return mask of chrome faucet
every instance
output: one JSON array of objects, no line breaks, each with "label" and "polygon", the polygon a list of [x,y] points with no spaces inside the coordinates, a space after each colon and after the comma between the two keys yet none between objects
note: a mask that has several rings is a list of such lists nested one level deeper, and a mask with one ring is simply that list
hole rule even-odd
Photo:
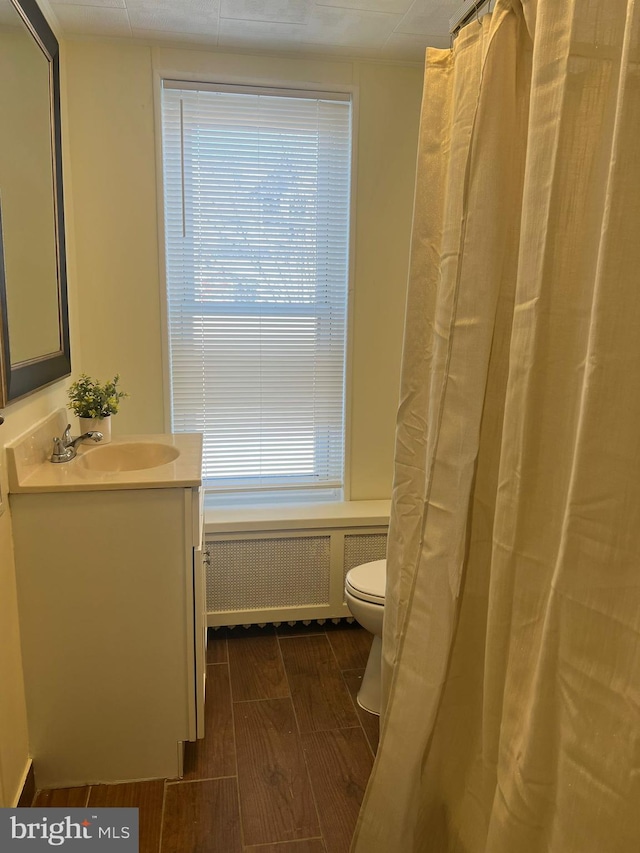
[{"label": "chrome faucet", "polygon": [[53,451],[50,460],[53,463],[61,463],[71,461],[77,454],[77,449],[81,442],[89,439],[97,443],[103,440],[103,433],[95,431],[90,431],[77,437],[73,440],[70,434],[71,426],[69,423],[64,432],[62,438],[56,437],[53,440]]}]

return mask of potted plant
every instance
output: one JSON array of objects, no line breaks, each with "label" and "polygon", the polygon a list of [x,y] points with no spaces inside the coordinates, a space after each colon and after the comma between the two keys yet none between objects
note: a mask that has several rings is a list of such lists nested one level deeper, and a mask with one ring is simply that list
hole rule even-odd
[{"label": "potted plant", "polygon": [[120,377],[117,373],[113,379],[104,383],[94,380],[86,374],[81,374],[79,379],[72,384],[68,391],[68,397],[74,412],[79,417],[81,434],[90,431],[100,431],[103,435],[103,444],[111,441],[111,422],[110,417],[118,412],[120,400],[129,395],[118,388]]}]

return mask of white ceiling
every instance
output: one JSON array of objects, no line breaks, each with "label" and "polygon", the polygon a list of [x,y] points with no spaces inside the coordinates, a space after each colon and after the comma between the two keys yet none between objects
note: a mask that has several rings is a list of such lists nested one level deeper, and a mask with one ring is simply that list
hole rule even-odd
[{"label": "white ceiling", "polygon": [[64,33],[131,38],[178,43],[188,43],[225,49],[319,53],[379,59],[423,61],[425,46],[449,47],[449,18],[462,6],[460,0],[305,0],[49,0]]}]

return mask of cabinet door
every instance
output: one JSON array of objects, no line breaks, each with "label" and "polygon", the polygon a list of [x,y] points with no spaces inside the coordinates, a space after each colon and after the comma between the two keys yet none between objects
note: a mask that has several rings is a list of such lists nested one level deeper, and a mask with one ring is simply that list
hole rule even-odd
[{"label": "cabinet door", "polygon": [[207,628],[205,608],[205,576],[202,551],[201,547],[194,549],[193,567],[194,571],[194,618],[195,640],[195,671],[196,701],[196,739],[204,738],[204,716],[206,673],[206,656]]}]

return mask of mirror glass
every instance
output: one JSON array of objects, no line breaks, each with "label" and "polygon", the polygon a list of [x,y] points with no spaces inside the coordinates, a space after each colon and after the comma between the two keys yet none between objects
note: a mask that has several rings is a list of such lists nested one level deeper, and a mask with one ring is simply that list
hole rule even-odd
[{"label": "mirror glass", "polygon": [[59,152],[59,93],[55,89],[57,82],[57,42],[33,0],[0,0],[0,202],[3,270],[1,274],[3,322],[3,367],[5,402],[24,395],[68,373],[68,324],[66,316],[66,288],[64,260],[59,262],[63,245]]}]

